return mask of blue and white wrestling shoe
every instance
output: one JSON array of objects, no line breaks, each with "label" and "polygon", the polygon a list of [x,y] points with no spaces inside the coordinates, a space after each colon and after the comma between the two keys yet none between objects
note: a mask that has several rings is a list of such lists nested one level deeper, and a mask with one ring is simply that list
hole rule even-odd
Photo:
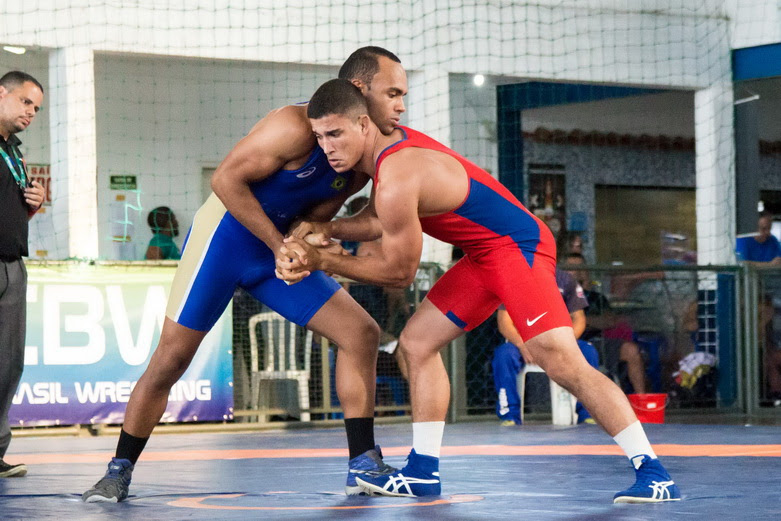
[{"label": "blue and white wrestling shoe", "polygon": [[381,450],[378,444],[374,449],[371,449],[349,461],[349,468],[345,488],[346,495],[367,495],[367,492],[362,489],[356,482],[356,476],[380,476],[390,474],[397,471],[397,469],[388,465],[383,462]]},{"label": "blue and white wrestling shoe", "polygon": [[413,448],[407,459],[407,465],[402,469],[387,475],[373,477],[369,475],[361,476],[356,478],[357,483],[368,493],[372,495],[377,495],[403,497],[413,497],[441,495],[441,485],[439,473],[439,459],[431,456],[417,454]]},{"label": "blue and white wrestling shoe", "polygon": [[631,487],[614,495],[614,503],[652,503],[670,501],[680,501],[681,497],[679,489],[658,459],[651,459],[647,454],[633,457],[632,462],[636,472],[636,483]]}]

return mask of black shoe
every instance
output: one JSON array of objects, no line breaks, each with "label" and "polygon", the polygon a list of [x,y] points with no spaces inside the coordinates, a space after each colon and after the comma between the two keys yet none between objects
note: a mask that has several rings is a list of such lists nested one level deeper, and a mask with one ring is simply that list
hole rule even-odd
[{"label": "black shoe", "polygon": [[0,458],[0,478],[17,477],[24,477],[27,473],[27,468],[25,464],[10,465]]}]

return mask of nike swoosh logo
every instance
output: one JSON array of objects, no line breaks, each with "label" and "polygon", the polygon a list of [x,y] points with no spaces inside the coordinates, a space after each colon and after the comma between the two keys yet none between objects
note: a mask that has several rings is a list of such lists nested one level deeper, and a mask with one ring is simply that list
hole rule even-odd
[{"label": "nike swoosh logo", "polygon": [[528,327],[531,327],[532,326],[544,316],[548,313],[546,312],[545,312],[532,320],[526,319],[526,323]]}]

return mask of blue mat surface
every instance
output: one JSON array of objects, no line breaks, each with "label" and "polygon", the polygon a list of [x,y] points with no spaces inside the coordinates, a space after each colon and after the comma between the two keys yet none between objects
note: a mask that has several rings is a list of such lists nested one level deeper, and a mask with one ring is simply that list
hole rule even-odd
[{"label": "blue mat surface", "polygon": [[[634,475],[624,456],[583,454],[582,446],[610,446],[613,441],[596,426],[556,428],[545,424],[510,428],[483,422],[447,425],[441,469],[444,495],[433,498],[346,498],[342,490],[346,473],[346,443],[342,429],[332,428],[247,433],[154,435],[135,471],[129,501],[118,504],[83,504],[78,496],[102,476],[117,439],[110,437],[86,438],[15,438],[6,459],[13,463],[28,460],[29,474],[25,478],[0,479],[0,516],[3,520],[32,519],[128,520],[349,519],[398,520],[413,519],[462,520],[475,519],[582,520],[717,519],[781,519],[778,488],[781,481],[781,455],[777,445],[781,439],[781,426],[646,425],[650,440],[661,447],[684,445],[713,446],[714,453],[724,453],[724,446],[735,445],[734,456],[662,456],[662,460],[682,490],[683,502],[649,505],[612,505],[612,495],[632,483]],[[400,467],[411,442],[411,425],[377,426],[377,441],[386,448],[386,461]],[[745,456],[747,445],[765,450],[769,456]]]}]

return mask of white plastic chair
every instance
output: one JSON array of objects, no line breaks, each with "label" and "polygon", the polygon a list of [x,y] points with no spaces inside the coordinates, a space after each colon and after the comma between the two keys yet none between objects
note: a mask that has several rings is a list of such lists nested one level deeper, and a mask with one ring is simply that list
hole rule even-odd
[{"label": "white plastic chair", "polygon": [[[561,386],[550,380],[551,405],[552,413],[552,423],[555,425],[577,425],[576,401],[575,397]],[[533,364],[526,364],[517,377],[517,382],[520,398],[520,415],[523,423],[525,399],[525,389],[526,375],[529,373],[544,373],[543,369],[537,365]]]},{"label": "white plastic chair", "polygon": [[[303,345],[296,341],[299,335],[295,334],[300,327],[273,311],[268,311],[251,316],[248,323],[250,338],[251,370],[250,390],[252,408],[257,410],[262,402],[265,408],[270,407],[270,382],[277,380],[293,380],[297,382],[298,405],[301,412],[300,421],[310,421],[310,408],[309,385],[311,356],[312,332],[307,329]],[[259,323],[264,340],[264,354],[262,368],[259,363],[259,347],[257,329]],[[297,348],[303,348],[303,367],[298,363]]]}]

